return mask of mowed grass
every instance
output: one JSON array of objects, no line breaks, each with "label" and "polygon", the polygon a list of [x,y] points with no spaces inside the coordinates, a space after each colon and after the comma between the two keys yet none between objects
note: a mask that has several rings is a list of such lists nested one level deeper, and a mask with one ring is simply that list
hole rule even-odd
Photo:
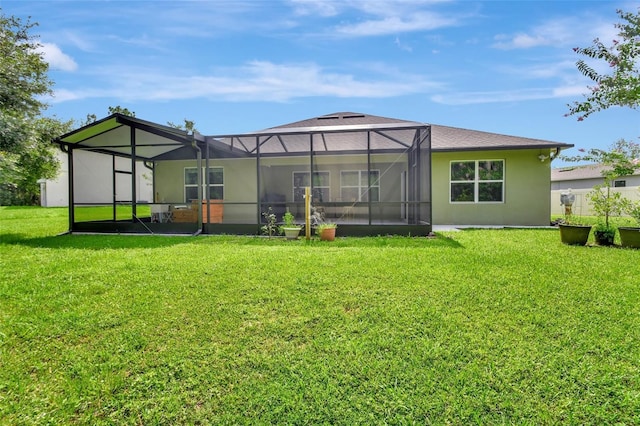
[{"label": "mowed grass", "polygon": [[473,230],[440,234],[436,239],[388,237],[340,238],[333,243],[229,236],[182,237],[107,235],[55,235],[68,227],[65,209],[0,208],[0,424],[599,424],[640,424],[640,251],[614,248],[562,246],[557,230]]}]

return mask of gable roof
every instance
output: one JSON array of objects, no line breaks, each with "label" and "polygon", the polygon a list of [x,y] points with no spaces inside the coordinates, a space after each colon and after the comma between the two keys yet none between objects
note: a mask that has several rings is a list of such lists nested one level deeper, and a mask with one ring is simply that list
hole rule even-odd
[{"label": "gable roof", "polygon": [[[70,146],[87,150],[119,156],[131,156],[135,151],[135,156],[142,160],[151,160],[173,155],[186,150],[187,156],[192,156],[192,144],[196,135],[190,135],[185,131],[124,115],[116,113],[105,118],[86,125],[80,128],[58,137],[53,141],[63,146]],[[135,137],[135,148],[133,143]]]}]

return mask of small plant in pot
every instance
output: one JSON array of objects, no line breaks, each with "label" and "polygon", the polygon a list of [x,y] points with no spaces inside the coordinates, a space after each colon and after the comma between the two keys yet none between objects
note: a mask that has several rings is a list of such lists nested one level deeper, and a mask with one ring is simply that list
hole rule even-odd
[{"label": "small plant in pot", "polygon": [[288,210],[283,216],[283,224],[280,228],[281,232],[284,233],[285,237],[288,239],[294,240],[297,239],[302,228],[302,227],[294,223],[294,218],[293,214]]},{"label": "small plant in pot", "polygon": [[316,225],[316,232],[320,237],[321,240],[326,241],[333,241],[335,238],[335,234],[337,226],[335,223],[325,222]]},{"label": "small plant in pot", "polygon": [[616,232],[616,228],[610,224],[610,217],[621,215],[626,204],[626,200],[620,192],[611,192],[611,183],[605,179],[605,184],[601,185],[596,185],[592,191],[587,194],[587,197],[591,203],[594,211],[598,217],[598,223],[595,228],[594,233],[595,240],[598,245],[609,246],[613,245]]}]

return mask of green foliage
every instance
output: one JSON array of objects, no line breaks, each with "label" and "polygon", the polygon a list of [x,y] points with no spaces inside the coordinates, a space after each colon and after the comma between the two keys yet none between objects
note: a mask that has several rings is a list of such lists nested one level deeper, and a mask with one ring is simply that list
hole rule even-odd
[{"label": "green foliage", "polygon": [[[0,208],[0,423],[11,424],[488,424],[639,424],[638,357],[640,350],[640,250],[568,247],[560,243],[557,230],[474,230],[447,233],[431,239],[396,237],[346,238],[329,245],[317,242],[230,236],[184,237],[97,235],[54,236],[66,227],[65,209]],[[295,263],[296,268],[282,269],[282,262]]]},{"label": "green foliage", "polygon": [[110,106],[108,107],[108,111],[109,115],[117,113],[121,114],[126,116],[135,117],[135,112],[129,110],[129,109],[122,107],[118,105],[114,107]]},{"label": "green foliage", "polygon": [[569,115],[578,115],[578,120],[582,120],[595,112],[603,110],[613,106],[624,106],[636,109],[640,103],[640,7],[636,13],[619,10],[617,12],[622,21],[614,26],[619,30],[618,39],[614,40],[610,46],[605,45],[601,40],[595,39],[592,46],[584,48],[574,48],[575,52],[588,58],[596,60],[605,64],[612,70],[610,74],[597,72],[595,67],[580,59],[576,64],[579,71],[595,83],[594,87],[589,87],[590,91],[584,102],[575,102],[569,106]]},{"label": "green foliage", "polygon": [[189,120],[185,118],[184,120],[184,124],[176,124],[172,122],[168,122],[167,125],[170,127],[177,128],[175,129],[185,130],[191,133],[195,133],[199,131],[195,128],[195,122],[191,120]]},{"label": "green foliage", "polygon": [[270,238],[276,234],[278,227],[276,223],[277,219],[276,216],[271,207],[268,207],[268,211],[261,213],[265,221],[265,225],[262,226],[261,229],[264,235],[266,235]]},{"label": "green foliage", "polygon": [[18,153],[6,152],[0,156],[0,205],[34,205],[39,203],[40,185],[37,180],[44,179],[51,179],[57,176],[59,168],[58,160],[55,153],[57,148],[52,145],[51,140],[56,137],[71,130],[72,121],[62,122],[54,118],[41,117],[33,120],[29,128],[29,132],[23,142],[22,152]]},{"label": "green foliage", "polygon": [[322,222],[318,224],[317,223],[316,229],[318,233],[325,229],[333,229],[337,228],[337,224],[330,222]]},{"label": "green foliage", "polygon": [[594,186],[593,190],[586,195],[592,206],[594,213],[599,217],[606,229],[610,228],[609,219],[612,216],[620,216],[625,210],[628,200],[622,196],[621,192],[611,192],[611,185],[604,184]]},{"label": "green foliage", "polygon": [[609,228],[609,216],[619,215],[628,210],[629,200],[624,198],[620,192],[611,191],[614,181],[620,177],[633,175],[635,171],[640,169],[640,144],[621,139],[615,143],[607,150],[593,148],[581,155],[562,158],[566,161],[577,162],[590,162],[605,166],[601,173],[604,179],[604,184],[594,186],[593,190],[586,195],[591,202],[594,210],[606,227]]},{"label": "green foliage", "polygon": [[283,216],[283,225],[286,227],[292,227],[295,225],[294,221],[294,217],[292,213],[290,211],[286,211],[284,215]]},{"label": "green foliage", "polygon": [[638,201],[632,202],[630,201],[626,206],[626,213],[630,216],[637,222],[638,226],[640,226],[640,200]]},{"label": "green foliage", "polygon": [[0,8],[0,155],[13,154],[20,154],[26,149],[25,144],[32,132],[31,125],[32,120],[36,118],[46,106],[41,97],[51,93],[52,83],[47,76],[48,64],[37,50],[41,47],[37,37],[29,33],[37,25],[28,21],[24,23],[18,18],[11,16],[5,16]]}]

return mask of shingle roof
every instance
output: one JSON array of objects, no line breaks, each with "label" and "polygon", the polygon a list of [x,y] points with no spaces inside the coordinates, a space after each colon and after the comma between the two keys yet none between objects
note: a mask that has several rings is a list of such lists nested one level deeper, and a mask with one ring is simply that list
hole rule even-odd
[{"label": "shingle roof", "polygon": [[[579,165],[552,169],[551,174],[551,181],[559,181],[580,180],[602,178],[602,171],[606,169],[606,166],[599,164],[591,164],[587,165]],[[639,170],[633,175],[640,175],[640,170]]]},{"label": "shingle roof", "polygon": [[[432,132],[431,145],[433,151],[479,150],[498,149],[509,149],[564,148],[570,148],[574,145],[551,141],[499,134],[439,125],[431,125]],[[413,125],[418,126],[422,123],[354,112],[338,112],[266,129],[265,131],[271,131],[281,129],[299,129],[338,126]]]},{"label": "shingle roof", "polygon": [[354,112],[338,112],[334,113],[307,119],[266,129],[271,130],[297,128],[309,128],[333,126],[362,126],[388,124],[390,125],[399,124],[410,124],[418,126],[425,124],[415,122]]},{"label": "shingle roof", "polygon": [[505,135],[487,132],[452,127],[437,125],[432,125],[432,151],[476,150],[534,148],[569,148],[574,146],[569,144],[538,139]]}]

